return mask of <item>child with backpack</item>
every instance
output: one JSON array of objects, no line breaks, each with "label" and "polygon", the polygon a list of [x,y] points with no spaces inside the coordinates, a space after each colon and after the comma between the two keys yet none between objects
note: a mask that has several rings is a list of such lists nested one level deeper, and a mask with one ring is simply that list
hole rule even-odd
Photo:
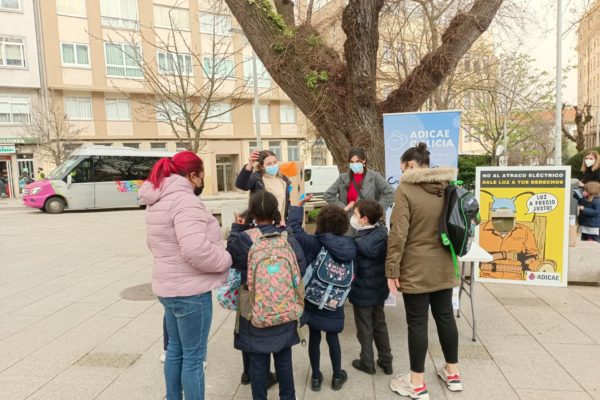
[{"label": "child with backpack", "polygon": [[583,241],[593,241],[600,242],[600,183],[591,181],[585,184],[584,189],[585,198],[579,201],[579,223],[582,234],[581,239]]},{"label": "child with backpack", "polygon": [[355,241],[357,252],[357,259],[356,278],[353,283],[349,298],[353,306],[356,329],[356,335],[361,347],[360,358],[353,360],[352,366],[356,369],[371,375],[376,373],[373,348],[373,342],[378,350],[377,365],[388,375],[393,374],[391,349],[387,325],[385,319],[384,304],[389,294],[385,272],[385,265],[388,235],[386,227],[379,224],[383,216],[383,208],[378,202],[369,199],[359,200],[349,224],[356,232]]},{"label": "child with backpack", "polygon": [[288,236],[284,228],[277,227],[281,219],[277,198],[272,194],[262,190],[254,193],[250,198],[247,218],[254,221],[256,227],[249,229],[249,225],[234,223],[228,241],[227,249],[232,256],[233,267],[240,270],[242,288],[239,294],[239,302],[234,347],[248,354],[249,365],[248,370],[253,399],[258,400],[267,400],[270,358],[272,353],[279,382],[279,396],[281,400],[295,400],[295,389],[293,375],[292,346],[300,342],[298,331],[298,320],[303,312],[303,288],[301,274],[306,270],[306,263],[302,249],[298,243],[292,236]]},{"label": "child with backpack", "polygon": [[354,273],[354,260],[356,256],[356,249],[353,238],[344,236],[350,226],[344,209],[332,205],[321,208],[317,220],[316,234],[312,235],[305,232],[302,227],[304,212],[303,204],[311,199],[310,195],[301,201],[299,207],[290,207],[288,224],[304,251],[307,261],[310,265],[304,277],[305,287],[305,313],[310,330],[309,345],[309,355],[312,372],[311,387],[312,391],[320,391],[323,379],[323,375],[320,369],[320,352],[321,332],[325,332],[333,371],[332,390],[340,390],[347,380],[347,373],[341,367],[341,349],[338,334],[344,329],[344,312],[343,305],[349,292]]}]

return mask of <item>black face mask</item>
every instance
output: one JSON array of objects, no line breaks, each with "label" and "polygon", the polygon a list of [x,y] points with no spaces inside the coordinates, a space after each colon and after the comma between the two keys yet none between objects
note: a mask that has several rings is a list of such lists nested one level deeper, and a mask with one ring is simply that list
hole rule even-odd
[{"label": "black face mask", "polygon": [[202,194],[204,186],[199,186],[201,187],[195,187],[194,189],[194,193],[196,196],[200,196]]}]

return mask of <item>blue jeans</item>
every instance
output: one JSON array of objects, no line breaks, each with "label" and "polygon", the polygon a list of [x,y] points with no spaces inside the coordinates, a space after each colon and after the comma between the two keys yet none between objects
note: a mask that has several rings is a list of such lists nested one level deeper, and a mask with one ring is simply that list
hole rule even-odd
[{"label": "blue jeans", "polygon": [[167,394],[166,400],[182,400],[185,392],[185,400],[203,400],[205,396],[205,389],[204,366],[207,354],[207,343],[212,317],[212,296],[210,292],[199,295],[181,297],[159,298],[165,309],[165,320],[169,339],[168,343],[166,359],[164,366]]}]

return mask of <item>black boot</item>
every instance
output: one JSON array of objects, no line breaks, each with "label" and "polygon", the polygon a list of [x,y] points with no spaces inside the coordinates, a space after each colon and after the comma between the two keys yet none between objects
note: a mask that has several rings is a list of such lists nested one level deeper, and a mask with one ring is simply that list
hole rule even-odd
[{"label": "black boot", "polygon": [[319,374],[318,378],[312,378],[311,381],[311,390],[317,392],[321,390],[322,380],[323,382],[323,376],[321,372],[319,372]]},{"label": "black boot", "polygon": [[243,372],[241,376],[241,384],[244,385],[248,385],[250,383],[250,379],[248,374],[244,372]]},{"label": "black boot", "polygon": [[377,361],[377,365],[381,368],[382,368],[385,374],[388,375],[392,375],[393,373],[393,369],[392,364],[391,362],[387,363],[383,362],[382,361],[378,359]]},{"label": "black boot", "polygon": [[376,372],[374,366],[370,366],[365,363],[361,360],[360,359],[356,359],[352,361],[352,366],[356,369],[370,375],[374,375]]},{"label": "black boot", "polygon": [[333,376],[332,381],[332,390],[337,391],[341,389],[348,378],[347,374],[345,370],[341,370],[341,377],[337,378],[338,377]]},{"label": "black boot", "polygon": [[278,379],[276,373],[272,372],[269,372],[267,379],[267,390],[278,383]]}]

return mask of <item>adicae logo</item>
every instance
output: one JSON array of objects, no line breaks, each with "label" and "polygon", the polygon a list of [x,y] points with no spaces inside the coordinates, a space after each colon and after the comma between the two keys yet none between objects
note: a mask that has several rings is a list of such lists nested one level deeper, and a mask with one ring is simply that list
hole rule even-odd
[{"label": "adicae logo", "polygon": [[535,280],[536,277],[534,273],[533,272],[529,274],[529,280]]}]

